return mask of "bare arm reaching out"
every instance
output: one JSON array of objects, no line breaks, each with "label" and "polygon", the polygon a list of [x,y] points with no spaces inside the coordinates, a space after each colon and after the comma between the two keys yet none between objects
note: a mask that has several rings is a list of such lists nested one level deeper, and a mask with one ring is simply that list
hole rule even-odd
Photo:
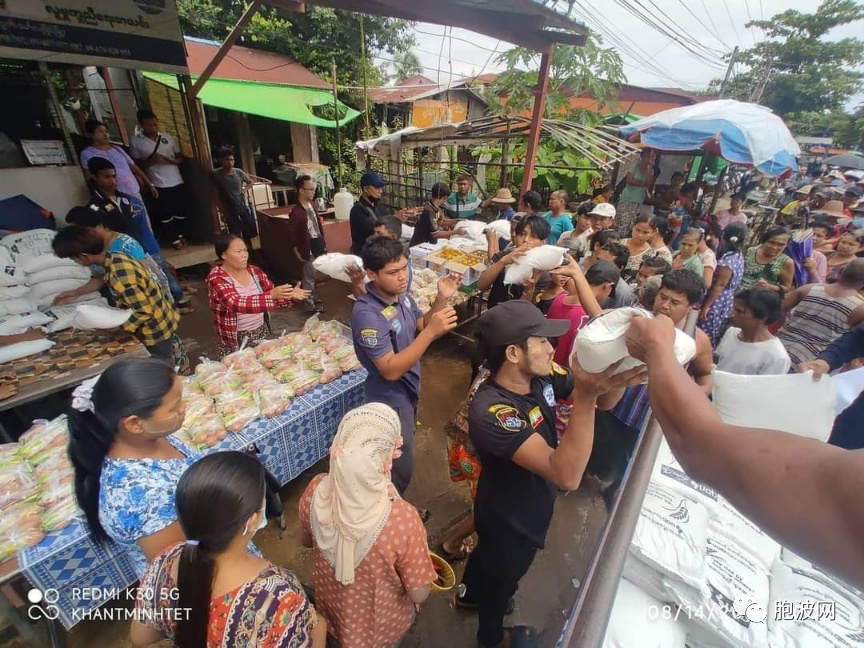
[{"label": "bare arm reaching out", "polygon": [[674,325],[668,318],[660,316],[652,320],[635,318],[626,337],[630,354],[646,362],[649,370],[649,390],[652,409],[677,459],[692,477],[713,487],[779,542],[860,588],[864,583],[864,451],[848,451],[824,443],[778,431],[731,426],[724,423],[699,386],[692,382],[673,356]]}]

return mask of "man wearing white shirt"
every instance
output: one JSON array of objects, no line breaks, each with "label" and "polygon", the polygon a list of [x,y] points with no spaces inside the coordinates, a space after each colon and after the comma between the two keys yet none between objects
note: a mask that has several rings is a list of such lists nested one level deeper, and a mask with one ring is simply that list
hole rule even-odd
[{"label": "man wearing white shirt", "polygon": [[187,225],[187,212],[188,196],[179,165],[184,159],[177,142],[171,135],[159,131],[158,119],[152,111],[143,109],[136,113],[142,132],[133,136],[130,142],[130,155],[144,171],[157,188],[159,194],[153,205],[153,210],[161,226],[160,233],[176,248],[180,249],[186,245],[184,235]]}]

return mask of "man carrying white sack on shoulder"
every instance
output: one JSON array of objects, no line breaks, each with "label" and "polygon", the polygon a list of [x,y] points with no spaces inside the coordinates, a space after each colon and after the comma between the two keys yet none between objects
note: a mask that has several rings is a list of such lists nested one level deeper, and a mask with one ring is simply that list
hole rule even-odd
[{"label": "man carrying white sack on shoulder", "polygon": [[[598,374],[589,374],[576,367],[572,371],[553,363],[554,349],[547,338],[561,336],[570,328],[569,320],[546,320],[536,307],[524,300],[513,300],[488,309],[478,321],[491,375],[478,389],[468,410],[468,432],[482,465],[475,502],[475,520],[479,543],[469,558],[456,601],[457,608],[479,610],[478,644],[484,647],[537,645],[536,632],[531,626],[508,627],[506,638],[503,620],[519,582],[532,563],[537,550],[543,547],[559,490],[573,490],[579,486],[591,450],[594,412],[598,395],[645,379],[642,366],[614,375],[617,364]],[[555,400],[573,398],[573,414],[561,441],[557,441]]]},{"label": "man carrying white sack on shoulder", "polygon": [[[610,508],[639,437],[650,416],[650,406],[647,386],[643,384],[630,387],[608,396],[600,406],[596,417],[594,445],[586,471],[607,484],[603,490],[603,497]],[[682,269],[669,272],[663,277],[660,289],[655,297],[653,311],[655,315],[664,315],[672,319],[676,327],[694,338],[696,345],[696,355],[687,367],[689,373],[706,394],[711,394],[713,360],[710,340],[702,330],[695,327],[696,315],[688,317],[704,296],[705,290],[703,279],[691,271]]]}]

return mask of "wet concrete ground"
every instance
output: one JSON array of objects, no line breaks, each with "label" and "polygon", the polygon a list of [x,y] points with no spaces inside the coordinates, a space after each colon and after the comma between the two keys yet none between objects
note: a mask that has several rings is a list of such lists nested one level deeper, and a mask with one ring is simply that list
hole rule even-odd
[{"label": "wet concrete ground", "polygon": [[[462,484],[452,484],[448,478],[444,424],[454,414],[467,390],[470,371],[468,359],[472,347],[452,336],[446,336],[431,347],[422,360],[422,382],[416,441],[416,471],[405,498],[413,504],[431,509],[431,518],[427,524],[430,548],[440,543],[447,529],[466,515],[470,507],[468,488]],[[607,515],[603,502],[593,484],[587,482],[580,490],[559,499],[545,549],[539,553],[518,590],[514,615],[505,623],[534,625],[539,630],[542,646],[553,646],[562,628],[567,610],[577,596],[574,582],[581,580]],[[415,624],[401,644],[403,648],[454,648],[475,645],[476,615],[453,609],[452,594],[433,594],[423,606]],[[288,527],[282,538],[272,524],[257,534],[255,540],[267,559],[292,569],[304,583],[309,583],[311,574],[311,551],[302,547],[298,541],[297,506],[301,495],[311,478],[327,468],[325,459],[282,489]],[[201,274],[193,283],[200,291],[192,298],[196,312],[183,316],[180,332],[187,343],[191,358],[214,353],[215,342]],[[130,646],[127,623],[92,621],[79,623],[68,635],[71,648],[109,648]],[[347,322],[353,302],[347,299],[347,285],[331,281],[319,285],[316,296],[322,299],[327,309],[321,319],[337,319]],[[299,330],[306,317],[301,307],[274,314],[274,330]],[[465,563],[456,563],[458,577]]]}]

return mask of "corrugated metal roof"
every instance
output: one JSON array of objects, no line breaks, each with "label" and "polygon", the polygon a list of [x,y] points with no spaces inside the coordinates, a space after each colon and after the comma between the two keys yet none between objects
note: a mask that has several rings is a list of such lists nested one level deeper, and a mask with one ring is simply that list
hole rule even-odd
[{"label": "corrugated metal roof", "polygon": [[[329,84],[299,63],[285,55],[234,45],[213,73],[214,78],[241,80],[322,88],[330,88]],[[216,53],[220,44],[216,42],[198,38],[184,37],[188,65],[191,75],[200,75]]]}]

